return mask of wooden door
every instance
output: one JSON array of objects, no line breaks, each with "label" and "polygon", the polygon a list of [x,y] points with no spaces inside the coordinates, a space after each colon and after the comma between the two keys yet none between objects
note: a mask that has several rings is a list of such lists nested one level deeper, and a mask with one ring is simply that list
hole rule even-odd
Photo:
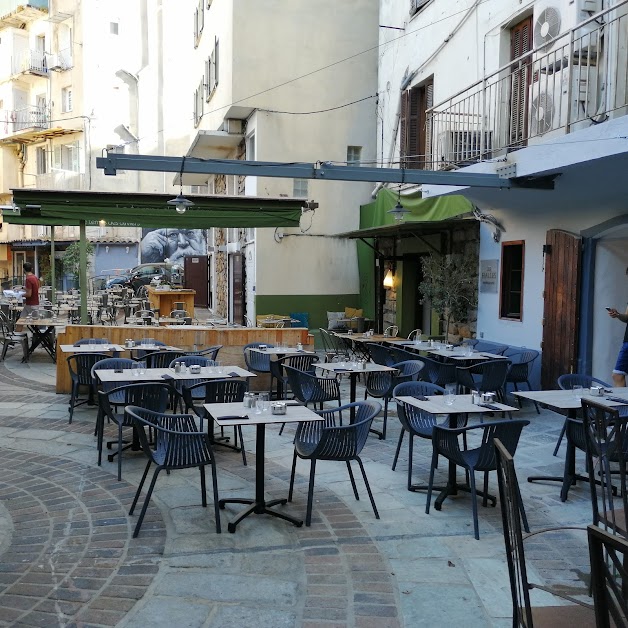
[{"label": "wooden door", "polygon": [[208,268],[208,260],[207,256],[184,256],[184,277],[185,287],[196,291],[194,301],[194,305],[200,307],[209,307],[209,302],[208,285],[209,281]]},{"label": "wooden door", "polygon": [[545,258],[545,278],[541,383],[543,389],[556,389],[558,376],[576,371],[578,340],[582,241],[580,237],[562,230],[549,230],[546,235]]},{"label": "wooden door", "polygon": [[[513,65],[511,76],[511,94],[509,147],[524,147],[527,143],[528,129],[529,87],[531,83],[531,55],[523,61]],[[511,60],[516,59],[533,49],[533,39],[532,16],[530,16],[511,29]]]}]

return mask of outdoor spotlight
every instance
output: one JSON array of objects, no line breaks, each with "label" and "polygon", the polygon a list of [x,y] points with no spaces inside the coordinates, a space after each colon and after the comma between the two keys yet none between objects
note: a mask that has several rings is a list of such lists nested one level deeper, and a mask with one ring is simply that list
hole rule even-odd
[{"label": "outdoor spotlight", "polygon": [[166,202],[170,205],[174,205],[176,212],[180,214],[184,214],[186,212],[187,208],[194,205],[194,203],[183,196],[180,192],[176,197]]}]

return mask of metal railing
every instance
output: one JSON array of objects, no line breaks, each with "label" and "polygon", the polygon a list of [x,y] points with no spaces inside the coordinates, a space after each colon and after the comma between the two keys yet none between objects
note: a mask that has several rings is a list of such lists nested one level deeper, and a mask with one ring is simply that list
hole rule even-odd
[{"label": "metal railing", "polygon": [[45,51],[35,50],[27,50],[17,55],[13,59],[13,65],[12,70],[13,74],[28,73],[33,73],[44,76],[48,76],[47,57]]},{"label": "metal railing", "polygon": [[628,114],[628,0],[623,0],[537,48],[512,61],[470,86],[427,110],[425,169],[449,169],[502,156],[511,151],[618,117]]},{"label": "metal railing", "polygon": [[17,132],[29,129],[45,129],[50,128],[50,107],[48,104],[40,106],[28,106],[24,108],[16,110],[0,110],[0,136],[9,136]]}]

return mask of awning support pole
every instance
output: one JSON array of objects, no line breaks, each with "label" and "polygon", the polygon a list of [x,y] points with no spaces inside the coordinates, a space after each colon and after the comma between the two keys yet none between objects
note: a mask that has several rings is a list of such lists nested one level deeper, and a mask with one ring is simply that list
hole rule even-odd
[{"label": "awning support pole", "polygon": [[56,304],[56,273],[55,250],[55,227],[51,225],[50,238],[50,243],[51,247],[50,251],[50,262],[51,284],[52,288],[51,301],[53,305]]},{"label": "awning support pole", "polygon": [[87,251],[86,228],[86,224],[85,220],[80,220],[79,260],[80,264],[79,271],[79,282],[81,309],[81,324],[85,325],[88,321],[87,302]]}]

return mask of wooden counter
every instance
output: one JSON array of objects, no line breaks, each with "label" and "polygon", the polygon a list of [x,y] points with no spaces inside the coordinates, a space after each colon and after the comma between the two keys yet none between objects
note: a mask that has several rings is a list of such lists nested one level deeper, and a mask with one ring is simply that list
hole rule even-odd
[{"label": "wooden counter", "polygon": [[[306,328],[287,328],[283,329],[263,328],[214,328],[182,325],[173,327],[151,326],[111,326],[67,325],[64,333],[57,334],[57,345],[72,344],[83,338],[106,338],[113,344],[124,345],[126,339],[131,338],[137,342],[144,338],[154,338],[169,345],[189,349],[196,345],[199,350],[205,347],[216,345],[224,345],[218,355],[218,359],[225,364],[246,367],[242,347],[251,342],[261,342],[271,344],[281,343],[293,346],[300,342],[307,348],[313,349],[313,339]],[[69,393],[71,389],[71,382],[66,358],[69,356],[59,352],[56,367],[56,393]],[[251,389],[268,390],[269,385],[268,376],[259,376],[251,380]],[[121,356],[130,357],[129,352],[125,351]],[[311,347],[307,346],[311,340]]]},{"label": "wooden counter", "polygon": [[194,299],[196,292],[193,290],[178,289],[162,290],[158,290],[151,286],[147,286],[147,293],[151,309],[155,309],[159,310],[161,316],[169,316],[170,312],[175,309],[174,302],[181,302],[185,303],[185,309],[192,318],[194,315]]}]

